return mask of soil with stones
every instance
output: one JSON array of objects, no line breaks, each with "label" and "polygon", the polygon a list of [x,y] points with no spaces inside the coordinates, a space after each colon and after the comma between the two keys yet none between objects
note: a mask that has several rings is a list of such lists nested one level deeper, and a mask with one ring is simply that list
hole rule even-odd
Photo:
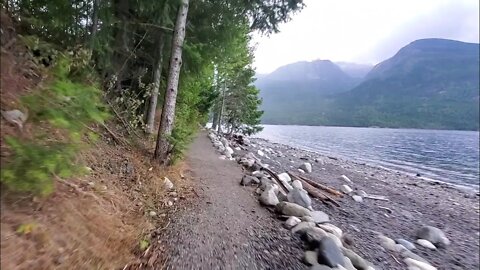
[{"label": "soil with stones", "polygon": [[243,175],[242,168],[236,163],[232,161],[219,159],[206,134],[202,131],[191,146],[187,158],[196,193],[200,196],[182,212],[177,215],[166,230],[163,240],[167,247],[165,255],[167,257],[164,268],[169,269],[299,269],[309,269],[302,262],[303,253],[302,242],[294,238],[290,231],[283,228],[280,221],[275,218],[275,214],[260,205],[254,194],[253,188],[240,187],[239,183]]}]

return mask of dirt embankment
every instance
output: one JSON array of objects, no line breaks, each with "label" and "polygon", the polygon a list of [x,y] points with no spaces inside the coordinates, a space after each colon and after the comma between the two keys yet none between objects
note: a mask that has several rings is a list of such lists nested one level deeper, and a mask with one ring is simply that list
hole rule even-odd
[{"label": "dirt embankment", "polygon": [[[123,269],[126,265],[131,269],[142,268],[149,261],[151,266],[157,260],[161,260],[161,254],[144,254],[145,250],[152,245],[151,233],[165,225],[178,200],[188,197],[188,180],[180,177],[185,165],[181,164],[165,170],[150,161],[151,151],[145,144],[131,145],[118,145],[107,131],[102,128],[93,127],[100,139],[94,142],[84,139],[89,148],[84,150],[78,157],[78,166],[86,166],[91,171],[87,176],[75,177],[65,181],[55,178],[55,190],[53,194],[44,198],[27,194],[20,194],[13,192],[2,186],[0,206],[1,210],[1,269]],[[1,40],[1,73],[0,77],[1,95],[1,109],[5,111],[17,109],[28,113],[28,109],[21,106],[20,97],[34,91],[38,91],[44,83],[45,69],[36,65],[27,49],[16,34],[13,22],[2,11],[1,18],[2,35]],[[38,126],[28,120],[22,129],[2,118],[1,123],[1,161],[3,167],[11,158],[11,153],[4,141],[6,135],[27,140],[32,139]],[[175,186],[175,194],[165,192],[163,181],[163,176],[168,176]],[[122,127],[117,127],[111,122],[110,129],[121,135]]]}]

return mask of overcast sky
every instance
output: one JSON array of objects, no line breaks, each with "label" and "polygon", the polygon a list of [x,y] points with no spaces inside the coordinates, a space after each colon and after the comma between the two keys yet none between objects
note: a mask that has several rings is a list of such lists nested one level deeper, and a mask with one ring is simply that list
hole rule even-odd
[{"label": "overcast sky", "polygon": [[327,59],[334,61],[343,61],[375,64],[392,56],[402,47],[417,39],[426,38],[444,38],[479,43],[479,0],[340,0],[305,0],[306,6],[300,13],[295,14],[290,22],[281,25],[280,32],[269,37],[254,35],[254,44],[256,44],[255,65],[258,73],[268,73],[285,64],[304,60]]}]

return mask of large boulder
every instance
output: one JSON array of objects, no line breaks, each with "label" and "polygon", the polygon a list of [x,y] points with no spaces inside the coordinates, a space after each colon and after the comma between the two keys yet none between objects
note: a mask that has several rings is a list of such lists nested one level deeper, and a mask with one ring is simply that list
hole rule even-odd
[{"label": "large boulder", "polygon": [[287,182],[288,183],[292,182],[292,181],[288,173],[281,173],[277,175],[279,179],[283,182]]},{"label": "large boulder", "polygon": [[261,204],[268,206],[275,206],[280,203],[275,193],[275,189],[273,186],[269,186],[266,190],[261,193],[259,200]]},{"label": "large boulder", "polygon": [[449,239],[446,236],[443,231],[438,228],[431,226],[423,226],[417,233],[417,238],[419,239],[423,239],[427,240],[435,245],[448,246],[450,243]]},{"label": "large boulder", "polygon": [[291,216],[301,217],[306,216],[311,216],[311,211],[306,208],[294,203],[288,202],[280,202],[280,203],[276,205],[276,211],[284,215]]},{"label": "large boulder", "polygon": [[339,238],[341,238],[343,234],[343,231],[339,228],[332,224],[317,224],[317,226],[326,231],[333,234]]},{"label": "large boulder", "polygon": [[307,163],[303,163],[299,168],[300,169],[307,173],[311,173],[312,171],[312,165],[310,163],[306,162]]},{"label": "large boulder", "polygon": [[311,198],[310,198],[305,190],[301,189],[294,188],[288,193],[287,198],[289,202],[294,203],[306,208],[310,208],[311,206]]},{"label": "large boulder", "polygon": [[311,216],[313,220],[316,224],[320,224],[329,222],[329,216],[325,213],[322,211],[312,211],[311,214]]},{"label": "large boulder", "polygon": [[361,270],[368,270],[371,264],[353,251],[349,249],[345,248],[342,247],[341,249],[344,256],[348,258],[356,269]]},{"label": "large boulder", "polygon": [[225,146],[224,155],[227,156],[229,158],[231,158],[233,153],[234,153],[233,149],[231,147],[227,146],[226,148]]},{"label": "large boulder", "polygon": [[295,189],[303,189],[303,185],[302,185],[301,181],[297,180],[294,180],[292,183],[292,187]]},{"label": "large boulder", "polygon": [[320,241],[318,247],[318,262],[326,265],[330,267],[345,266],[344,256],[342,252],[335,242],[329,237],[323,237]]},{"label": "large boulder", "polygon": [[415,249],[416,248],[414,244],[409,241],[408,241],[404,239],[396,239],[395,241],[396,243],[401,245],[408,249],[409,250]]},{"label": "large boulder", "polygon": [[294,227],[293,226],[292,233],[296,234],[294,233],[302,234],[309,229],[315,227],[315,223],[311,222],[301,222]]},{"label": "large boulder", "polygon": [[251,185],[259,184],[259,182],[260,182],[258,178],[248,175],[244,175],[240,183],[240,184],[244,186]]},{"label": "large boulder", "polygon": [[310,227],[305,229],[300,232],[300,239],[305,242],[305,244],[308,248],[312,249],[317,247],[319,243],[322,238],[327,236],[329,235],[325,231],[320,228],[316,227]]},{"label": "large boulder", "polygon": [[300,223],[301,221],[298,217],[292,216],[290,217],[286,220],[284,224],[285,228],[290,229],[294,227]]}]

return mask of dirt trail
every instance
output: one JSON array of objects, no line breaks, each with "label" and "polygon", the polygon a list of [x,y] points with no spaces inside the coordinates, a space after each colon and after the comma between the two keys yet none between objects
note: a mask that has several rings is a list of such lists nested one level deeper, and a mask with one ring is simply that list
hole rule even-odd
[{"label": "dirt trail", "polygon": [[300,239],[292,239],[291,233],[282,227],[279,221],[266,209],[260,206],[253,194],[254,190],[238,185],[243,174],[240,166],[234,162],[219,159],[205,133],[201,132],[190,147],[187,160],[194,182],[195,188],[199,196],[194,203],[173,220],[165,237],[167,244],[167,259],[165,267],[169,269],[308,269],[301,262],[302,252]]}]

